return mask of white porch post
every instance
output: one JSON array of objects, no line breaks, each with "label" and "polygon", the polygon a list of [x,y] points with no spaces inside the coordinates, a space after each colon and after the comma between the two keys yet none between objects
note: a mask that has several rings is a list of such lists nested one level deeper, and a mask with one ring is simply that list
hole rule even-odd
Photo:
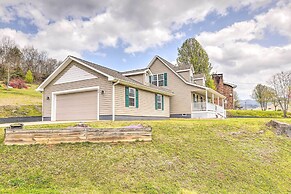
[{"label": "white porch post", "polygon": [[208,93],[206,88],[206,97],[205,95],[206,101],[206,112],[208,109]]},{"label": "white porch post", "polygon": [[212,103],[215,104],[214,101],[214,94],[212,94]]},{"label": "white porch post", "polygon": [[218,95],[217,100],[217,105],[220,106],[220,99]]},{"label": "white porch post", "polygon": [[222,106],[224,110],[224,99],[222,99]]}]

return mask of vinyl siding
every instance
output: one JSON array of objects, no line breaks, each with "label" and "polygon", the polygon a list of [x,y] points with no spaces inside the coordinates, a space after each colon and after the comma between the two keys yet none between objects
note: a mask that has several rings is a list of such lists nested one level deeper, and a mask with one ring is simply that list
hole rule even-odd
[{"label": "vinyl siding", "polygon": [[[171,90],[173,91],[175,95],[171,97],[170,104],[170,113],[173,114],[191,114],[191,109],[192,97],[191,92],[197,90],[198,88],[194,86],[192,86],[185,84],[182,80],[160,61],[160,60],[156,59],[150,68],[153,74],[161,73],[165,73],[165,71],[168,75],[168,85],[166,88]],[[189,72],[187,72],[188,74],[189,76]]]},{"label": "vinyl siding", "polygon": [[150,116],[155,117],[153,116],[162,117],[168,117],[171,115],[169,114],[170,106],[169,108],[170,103],[170,99],[168,96],[164,96],[164,110],[155,110],[155,93],[150,92],[139,89],[138,91],[139,95],[139,106],[138,108],[132,107],[125,107],[125,86],[121,85],[116,85],[115,88],[115,98],[116,102],[115,113],[117,115],[122,115],[143,116]]},{"label": "vinyl siding", "polygon": [[144,74],[138,74],[140,75],[135,75],[125,76],[135,80],[136,81],[137,81],[144,84],[145,80],[144,78]]},{"label": "vinyl siding", "polygon": [[[99,86],[100,88],[100,93],[103,89],[104,93],[105,94],[100,94],[100,115],[111,115],[112,113],[112,82],[109,82],[107,77],[104,76],[75,62],[71,62],[50,84],[44,89],[43,98],[43,117],[50,117],[51,115],[51,106],[52,92],[59,91],[90,87]],[[78,66],[77,67],[89,72],[90,73],[98,77],[98,78],[79,81],[54,85],[54,84],[64,73],[68,71],[69,68],[73,66],[74,65]],[[85,98],[79,100],[86,100],[86,98]],[[51,99],[47,100],[47,98],[48,97]]]},{"label": "vinyl siding", "polygon": [[182,76],[185,80],[189,82],[190,80],[190,72],[188,71],[184,71],[186,72],[179,72],[178,74]]}]

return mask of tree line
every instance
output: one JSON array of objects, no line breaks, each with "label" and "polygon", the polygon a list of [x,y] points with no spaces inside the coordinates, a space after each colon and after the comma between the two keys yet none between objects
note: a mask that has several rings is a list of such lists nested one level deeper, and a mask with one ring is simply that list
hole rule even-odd
[{"label": "tree line", "polygon": [[285,72],[278,73],[274,75],[273,75],[269,81],[268,82],[269,86],[261,84],[257,84],[253,90],[252,97],[253,98],[259,103],[261,108],[264,112],[267,108],[268,103],[272,103],[276,111],[279,106],[283,112],[285,118],[286,116],[287,118],[287,112],[289,107],[291,96],[291,71],[287,71]]},{"label": "tree line", "polygon": [[8,37],[3,37],[0,41],[0,81],[4,81],[8,85],[12,79],[27,79],[34,83],[39,83],[45,80],[56,68],[60,63],[60,62],[55,59],[48,57],[48,53],[44,51],[40,51],[32,46],[25,46],[24,48],[20,48],[13,40]]}]

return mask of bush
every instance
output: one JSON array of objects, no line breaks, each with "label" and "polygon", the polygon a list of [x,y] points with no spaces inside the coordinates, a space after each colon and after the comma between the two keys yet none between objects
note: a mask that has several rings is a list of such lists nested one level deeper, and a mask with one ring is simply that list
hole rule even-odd
[{"label": "bush", "polygon": [[31,83],[29,84],[33,83],[33,79],[34,80],[32,72],[29,70],[28,70],[25,76],[25,79],[26,83]]},{"label": "bush", "polygon": [[20,89],[24,88],[27,89],[27,85],[25,84],[24,80],[20,79],[14,79],[10,81],[9,86],[13,87],[14,88]]}]

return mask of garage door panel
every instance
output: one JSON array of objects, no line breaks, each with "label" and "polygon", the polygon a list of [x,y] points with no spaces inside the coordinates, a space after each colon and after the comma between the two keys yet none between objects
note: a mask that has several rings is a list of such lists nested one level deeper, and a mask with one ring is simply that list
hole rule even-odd
[{"label": "garage door panel", "polygon": [[82,92],[69,94],[65,94],[57,95],[56,98],[56,120],[96,120],[97,116],[97,91],[91,91],[87,92]]}]

